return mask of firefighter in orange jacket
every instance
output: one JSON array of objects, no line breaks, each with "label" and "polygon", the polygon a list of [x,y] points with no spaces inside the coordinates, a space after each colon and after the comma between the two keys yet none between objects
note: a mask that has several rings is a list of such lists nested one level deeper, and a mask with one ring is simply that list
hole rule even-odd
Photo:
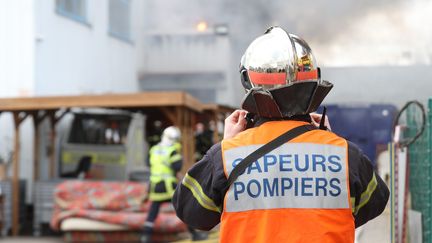
[{"label": "firefighter in orange jacket", "polygon": [[285,143],[251,163],[230,186],[227,179],[234,168],[247,156],[263,145],[268,143],[286,131],[308,124],[318,125],[322,117],[313,113],[333,86],[329,81],[321,80],[319,69],[309,46],[304,40],[277,27],[272,27],[251,43],[242,58],[240,70],[242,83],[247,92],[242,104],[243,109],[233,112],[225,121],[224,140],[209,149],[204,157],[189,170],[176,190],[173,199],[174,206],[179,217],[192,227],[208,231],[221,222],[220,235],[221,242],[336,242],[354,242],[355,228],[378,216],[384,209],[389,196],[388,188],[374,171],[371,162],[357,146],[326,129],[313,129],[303,133]]}]

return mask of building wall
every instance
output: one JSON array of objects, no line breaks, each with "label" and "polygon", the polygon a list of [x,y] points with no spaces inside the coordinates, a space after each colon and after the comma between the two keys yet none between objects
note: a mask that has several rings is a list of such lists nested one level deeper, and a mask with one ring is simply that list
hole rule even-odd
[{"label": "building wall", "polygon": [[233,90],[230,80],[230,69],[232,68],[230,64],[231,51],[228,35],[216,33],[210,28],[202,32],[192,29],[187,29],[168,32],[149,33],[144,37],[143,42],[146,47],[143,56],[143,60],[139,69],[140,75],[140,85],[142,90],[182,90],[188,92],[203,102],[209,103],[232,104],[232,97],[231,93]]},{"label": "building wall", "polygon": [[325,100],[326,103],[350,104],[357,103],[382,103],[393,104],[399,107],[403,106],[408,100],[418,100],[424,102],[429,98],[432,98],[431,86],[432,72],[432,67],[429,65],[415,65],[411,66],[388,66],[358,67],[322,68],[322,75],[324,79],[331,81],[334,85],[333,89]]},{"label": "building wall", "polygon": [[109,33],[109,1],[87,1],[87,19],[86,24],[64,16],[56,12],[55,0],[36,0],[36,33],[38,38],[36,46],[36,72],[35,95],[68,95],[86,93],[129,92],[134,92],[138,90],[137,74],[137,63],[136,41],[140,31],[139,24],[141,17],[142,1],[131,0],[131,41],[125,41],[113,36]]},{"label": "building wall", "polygon": [[[11,1],[0,1],[0,98],[23,96],[29,96],[34,94],[35,55],[34,12],[34,2],[26,0],[15,0]],[[6,113],[0,114],[0,156],[4,159],[10,158],[10,154],[13,149],[14,140],[14,131],[13,118],[12,114]],[[32,168],[31,159],[33,149],[31,143],[22,143],[20,156],[21,166],[19,174],[20,178],[29,178],[32,174]],[[31,119],[28,119],[22,123],[20,137],[21,141],[31,141],[34,137],[31,129],[32,125]],[[9,163],[9,170],[11,171],[12,167]]]},{"label": "building wall", "polygon": [[33,94],[34,76],[34,64],[35,60],[34,51],[35,46],[34,41],[34,14],[33,1],[23,0],[16,0],[12,1],[0,1],[0,86],[0,97],[4,97],[27,96]]}]

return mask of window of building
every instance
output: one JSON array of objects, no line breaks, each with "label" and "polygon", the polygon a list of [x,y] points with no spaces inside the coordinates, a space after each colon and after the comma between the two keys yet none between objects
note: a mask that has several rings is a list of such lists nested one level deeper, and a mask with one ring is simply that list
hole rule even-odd
[{"label": "window of building", "polygon": [[77,21],[86,24],[88,24],[87,17],[87,0],[56,0],[56,9],[57,13],[61,15]]},{"label": "window of building", "polygon": [[109,0],[109,32],[111,36],[115,37],[128,42],[131,42],[131,0]]}]

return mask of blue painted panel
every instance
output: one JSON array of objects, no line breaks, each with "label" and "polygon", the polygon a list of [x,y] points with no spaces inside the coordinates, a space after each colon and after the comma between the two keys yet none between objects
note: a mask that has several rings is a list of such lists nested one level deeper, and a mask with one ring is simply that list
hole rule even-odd
[{"label": "blue painted panel", "polygon": [[[330,104],[325,106],[327,107],[327,114],[331,123],[332,131],[339,135],[356,144],[362,149],[375,165],[377,146],[383,144],[387,144],[391,139],[391,132],[393,120],[396,114],[397,110],[395,106],[387,104],[383,104],[348,106],[334,104]],[[322,113],[322,108],[317,112]]]}]

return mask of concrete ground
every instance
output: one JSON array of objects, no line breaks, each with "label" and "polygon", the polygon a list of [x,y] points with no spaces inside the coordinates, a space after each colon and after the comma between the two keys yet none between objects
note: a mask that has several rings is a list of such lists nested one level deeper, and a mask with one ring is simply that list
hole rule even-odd
[{"label": "concrete ground", "polygon": [[[356,230],[356,243],[385,243],[390,242],[390,214],[387,208],[382,214],[373,220],[368,222],[360,228]],[[0,238],[0,243],[64,243],[63,239],[60,237],[8,237],[4,238]],[[202,241],[197,241],[203,243],[219,243],[218,232],[212,232],[208,240]],[[189,240],[182,240],[175,243],[196,243]]]},{"label": "concrete ground", "polygon": [[33,237],[29,236],[27,237],[10,237],[0,238],[0,242],[3,243],[64,243],[63,239],[60,237]]}]

